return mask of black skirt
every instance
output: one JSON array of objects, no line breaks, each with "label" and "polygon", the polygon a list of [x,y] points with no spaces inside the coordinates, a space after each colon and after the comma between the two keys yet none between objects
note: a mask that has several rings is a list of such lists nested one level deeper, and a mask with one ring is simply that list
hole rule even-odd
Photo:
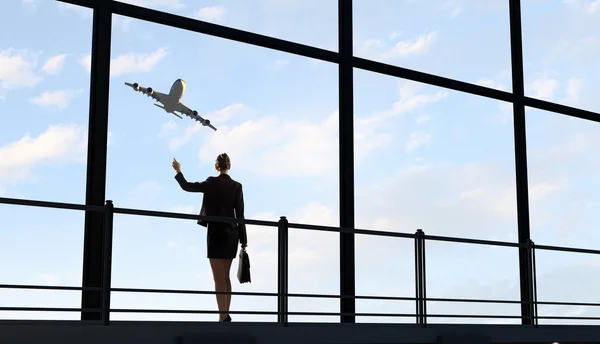
[{"label": "black skirt", "polygon": [[222,223],[207,223],[207,258],[228,259],[232,259],[236,258],[237,254],[239,239],[239,232],[236,224]]}]

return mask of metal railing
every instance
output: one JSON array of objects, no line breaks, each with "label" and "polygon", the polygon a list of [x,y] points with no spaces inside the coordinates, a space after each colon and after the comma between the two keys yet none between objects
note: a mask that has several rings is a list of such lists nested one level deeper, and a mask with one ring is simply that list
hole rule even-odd
[{"label": "metal railing", "polygon": [[[600,254],[600,250],[541,245],[535,245],[533,241],[525,244],[497,241],[427,235],[420,228],[413,234],[376,230],[352,229],[326,226],[290,223],[283,215],[278,222],[260,220],[202,216],[178,213],[113,207],[113,202],[109,200],[104,206],[98,206],[9,198],[0,198],[0,204],[4,204],[85,211],[103,212],[105,221],[105,247],[103,269],[102,287],[45,286],[35,285],[0,284],[0,289],[56,290],[71,291],[100,291],[103,295],[101,309],[89,308],[12,307],[0,307],[0,311],[101,312],[103,325],[110,325],[110,313],[165,313],[188,314],[216,314],[220,311],[198,310],[139,309],[115,309],[110,307],[110,292],[152,293],[171,294],[225,294],[251,296],[278,297],[277,311],[230,311],[231,314],[260,315],[277,315],[279,325],[287,325],[289,315],[318,316],[341,316],[345,315],[387,317],[416,317],[416,323],[427,327],[427,318],[471,318],[516,319],[532,318],[536,327],[541,319],[600,320],[600,317],[554,316],[539,316],[538,305],[572,306],[600,306],[600,303],[562,302],[545,302],[537,300],[537,286],[535,252],[541,250],[596,254]],[[213,222],[240,223],[278,228],[278,293],[260,292],[226,292],[187,290],[131,288],[111,288],[112,260],[113,221],[114,214],[121,214],[194,220],[202,219]],[[332,232],[343,232],[367,235],[415,239],[415,297],[402,297],[351,295],[288,293],[288,229],[299,229]],[[426,255],[425,244],[426,240],[519,248],[527,250],[530,264],[533,289],[532,301],[444,298],[431,298],[426,296]],[[338,299],[347,298],[367,300],[416,301],[415,313],[409,314],[385,313],[303,312],[289,312],[288,307],[289,297]],[[525,317],[521,315],[427,314],[427,302],[450,302],[504,304],[530,304],[533,308],[532,317]]]}]

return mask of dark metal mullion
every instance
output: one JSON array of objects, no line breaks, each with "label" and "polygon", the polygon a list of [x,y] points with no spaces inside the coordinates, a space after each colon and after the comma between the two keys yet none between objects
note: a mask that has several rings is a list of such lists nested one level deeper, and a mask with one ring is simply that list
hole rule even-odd
[{"label": "dark metal mullion", "polygon": [[[97,5],[109,9],[112,13],[171,27],[236,41],[266,48],[331,62],[337,63],[339,60],[339,53],[332,51],[268,36],[238,29],[202,21],[188,17],[160,11],[140,6],[137,6],[126,3],[116,2],[111,1]],[[77,5],[92,6],[96,3],[95,0],[57,0],[63,2]]]},{"label": "dark metal mullion", "polygon": [[[524,97],[524,86],[523,57],[520,0],[509,0],[512,76],[514,101],[513,105],[514,113],[514,132],[517,208],[518,234],[519,243],[527,245],[530,241],[530,230],[528,184],[526,137],[526,127]],[[531,297],[533,293],[532,276],[530,261],[530,251],[526,248],[519,248],[520,294],[522,303],[521,308],[522,324],[533,324],[533,310]]]},{"label": "dark metal mullion", "polygon": [[[352,0],[338,0],[338,41],[341,58],[339,66],[339,155],[340,215],[340,227],[354,229],[355,225],[354,212],[354,135],[353,119],[354,115],[353,104],[353,77],[352,56],[353,52],[352,15]],[[347,296],[355,296],[355,233],[340,233],[340,295]],[[341,313],[355,313],[355,298],[342,298],[340,302]],[[341,315],[341,323],[352,323],[356,321],[354,315]]]},{"label": "dark metal mullion", "polygon": [[[331,51],[241,30],[201,21],[186,17],[128,4],[115,2],[105,2],[98,0],[56,0],[62,2],[87,7],[101,6],[106,8],[110,8],[113,13],[168,26],[201,33],[276,50],[335,63],[339,62],[343,58],[338,53]],[[513,95],[509,92],[502,91],[466,82],[443,77],[353,56],[352,62],[353,67],[376,73],[393,76],[463,92],[504,101],[513,101]],[[600,113],[575,108],[528,97],[524,98],[525,105],[531,107],[592,121],[600,122]]]},{"label": "dark metal mullion", "polygon": [[[93,12],[93,31],[92,36],[90,90],[88,134],[87,167],[86,196],[86,205],[103,206],[105,201],[106,173],[106,162],[108,131],[108,113],[109,91],[111,35],[112,16],[109,10],[105,8],[95,8]],[[83,287],[102,287],[102,282],[104,246],[104,213],[87,210],[85,214],[82,283]],[[82,309],[96,308],[100,309],[102,305],[102,292],[84,290],[82,294]],[[81,320],[101,320],[101,313],[89,312],[82,312]]]}]

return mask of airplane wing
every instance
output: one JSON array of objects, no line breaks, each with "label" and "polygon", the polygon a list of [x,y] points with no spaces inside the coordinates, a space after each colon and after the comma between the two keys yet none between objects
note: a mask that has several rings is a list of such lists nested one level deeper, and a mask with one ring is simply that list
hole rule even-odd
[{"label": "airplane wing", "polygon": [[194,111],[189,108],[184,104],[180,102],[176,107],[174,111],[176,111],[181,113],[201,123],[202,125],[207,126],[216,131],[217,130],[211,123],[210,125],[210,120],[202,118],[202,117],[198,115],[196,111]]},{"label": "airplane wing", "polygon": [[166,95],[160,92],[155,91],[151,88],[146,88],[137,84],[138,83],[131,83],[125,82],[125,86],[126,85],[130,87],[135,91],[140,92],[146,95],[151,97],[155,100],[163,104],[162,100],[166,97]]}]

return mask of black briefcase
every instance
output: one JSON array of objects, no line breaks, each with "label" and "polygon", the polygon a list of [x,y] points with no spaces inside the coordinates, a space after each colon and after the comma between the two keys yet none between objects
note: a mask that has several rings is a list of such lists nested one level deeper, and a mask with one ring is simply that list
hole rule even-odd
[{"label": "black briefcase", "polygon": [[246,283],[251,283],[250,266],[250,262],[249,257],[244,247],[240,250],[239,257],[239,262],[237,275],[238,279],[241,284]]}]

